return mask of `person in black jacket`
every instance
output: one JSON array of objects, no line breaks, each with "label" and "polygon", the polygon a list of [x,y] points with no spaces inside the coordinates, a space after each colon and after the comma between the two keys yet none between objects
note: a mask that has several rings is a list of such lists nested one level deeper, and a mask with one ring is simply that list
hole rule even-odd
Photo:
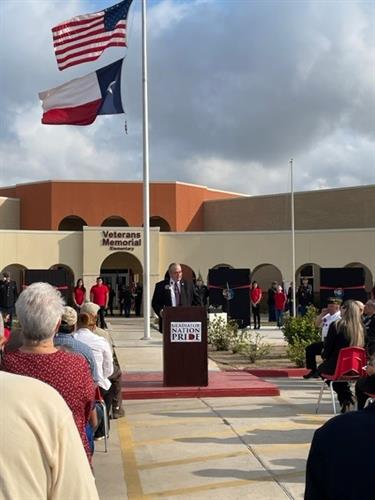
[{"label": "person in black jacket", "polygon": [[179,306],[184,306],[201,305],[201,300],[199,295],[193,282],[182,279],[182,269],[180,264],[176,263],[171,263],[168,268],[169,278],[159,282],[156,284],[152,300],[152,306],[159,319],[159,331],[162,332],[162,322],[163,310],[165,306],[170,306],[174,307]]},{"label": "person in black jacket", "polygon": [[3,272],[3,280],[0,284],[0,311],[5,314],[9,314],[9,324],[11,328],[13,316],[15,312],[15,304],[18,297],[17,285],[15,281],[11,280],[10,274],[7,272]]},{"label": "person in black jacket", "polygon": [[297,291],[298,312],[302,317],[307,313],[307,309],[313,302],[313,296],[312,287],[309,283],[307,278],[303,278],[302,283],[299,287]]},{"label": "person in black jacket", "polygon": [[364,307],[364,311],[363,320],[366,331],[366,345],[369,346],[375,347],[375,299],[369,299],[366,303]]},{"label": "person in black jacket", "polygon": [[[356,301],[352,300],[345,301],[341,308],[341,319],[330,324],[326,340],[325,338],[322,354],[323,362],[317,369],[320,374],[334,374],[336,367],[339,351],[343,348],[351,346],[363,347],[365,340],[365,332],[361,317],[361,311]],[[342,382],[333,382],[333,388],[336,392],[341,406],[341,411],[344,412],[349,409],[350,405],[354,404],[353,397],[348,383]]]},{"label": "person in black jacket", "polygon": [[[365,409],[336,416],[328,421],[315,432],[309,453],[306,470],[306,484],[304,500],[374,500],[374,465],[373,461],[375,437],[375,406],[373,402]],[[375,397],[375,387],[373,387],[373,397]]]}]

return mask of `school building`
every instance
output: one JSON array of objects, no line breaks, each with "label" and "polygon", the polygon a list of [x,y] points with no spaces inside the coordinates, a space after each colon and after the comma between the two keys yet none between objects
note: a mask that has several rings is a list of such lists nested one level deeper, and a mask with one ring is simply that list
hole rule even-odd
[{"label": "school building", "polygon": [[[179,182],[152,182],[150,186],[150,207],[151,287],[164,276],[170,262],[181,262],[186,277],[201,275],[206,282],[209,269],[221,267],[250,268],[254,278],[265,291],[272,280],[298,283],[302,274],[310,279],[315,291],[319,290],[319,268],[324,267],[362,267],[365,271],[365,288],[370,293],[375,277],[375,185],[295,193],[295,228],[296,276],[292,276],[291,205],[290,194],[250,196]],[[142,282],[143,264],[143,186],[141,182],[63,181],[49,180],[0,188],[0,271],[8,270],[21,288],[25,269],[67,269],[72,283],[81,277],[88,289],[100,274],[115,287],[120,283]]]}]

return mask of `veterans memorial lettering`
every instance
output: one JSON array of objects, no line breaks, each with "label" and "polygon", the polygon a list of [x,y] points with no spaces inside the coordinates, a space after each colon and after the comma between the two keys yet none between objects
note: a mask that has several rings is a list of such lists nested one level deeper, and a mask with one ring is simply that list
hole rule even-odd
[{"label": "veterans memorial lettering", "polygon": [[111,250],[119,250],[123,249],[129,251],[134,251],[135,247],[140,247],[142,243],[142,238],[141,240],[142,232],[119,231],[115,231],[103,230],[102,233],[102,245],[107,247]]},{"label": "veterans memorial lettering", "polygon": [[202,342],[202,322],[170,322],[170,338],[171,342]]}]

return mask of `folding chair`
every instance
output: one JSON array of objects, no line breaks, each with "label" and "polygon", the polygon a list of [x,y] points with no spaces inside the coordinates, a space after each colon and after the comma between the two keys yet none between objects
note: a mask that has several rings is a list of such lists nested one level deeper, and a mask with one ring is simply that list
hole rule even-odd
[{"label": "folding chair", "polygon": [[108,415],[106,405],[100,391],[99,387],[96,387],[95,394],[95,402],[101,406],[103,412],[104,432],[104,450],[106,454],[108,451],[107,442],[109,435],[109,430]]},{"label": "folding chair", "polygon": [[363,368],[366,364],[366,353],[365,349],[358,347],[348,347],[340,350],[334,374],[321,374],[323,380],[316,408],[316,414],[318,411],[324,390],[328,381],[330,391],[334,414],[336,414],[336,407],[335,396],[333,388],[333,382],[355,382],[362,376],[364,371]]}]

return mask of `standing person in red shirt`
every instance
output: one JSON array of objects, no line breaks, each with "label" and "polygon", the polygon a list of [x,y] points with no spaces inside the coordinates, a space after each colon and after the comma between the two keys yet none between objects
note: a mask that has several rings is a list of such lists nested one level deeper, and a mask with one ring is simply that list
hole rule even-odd
[{"label": "standing person in red shirt", "polygon": [[257,282],[253,280],[252,284],[251,293],[250,291],[251,296],[251,300],[252,310],[253,315],[254,329],[260,329],[260,302],[262,298],[262,291]]},{"label": "standing person in red shirt", "polygon": [[105,321],[105,311],[108,307],[109,291],[106,285],[104,285],[101,277],[96,278],[96,285],[93,286],[90,291],[90,301],[98,305],[100,308],[98,312],[99,320],[100,324],[100,328],[105,329],[108,327]]},{"label": "standing person in red shirt", "polygon": [[287,297],[281,286],[282,285],[278,285],[277,290],[274,296],[275,302],[275,310],[277,325],[280,329],[283,323],[283,315],[287,298]]},{"label": "standing person in red shirt", "polygon": [[78,279],[75,288],[74,286],[73,297],[74,303],[76,308],[79,313],[80,309],[85,301],[86,297],[86,290],[84,286],[83,281],[82,279]]}]

